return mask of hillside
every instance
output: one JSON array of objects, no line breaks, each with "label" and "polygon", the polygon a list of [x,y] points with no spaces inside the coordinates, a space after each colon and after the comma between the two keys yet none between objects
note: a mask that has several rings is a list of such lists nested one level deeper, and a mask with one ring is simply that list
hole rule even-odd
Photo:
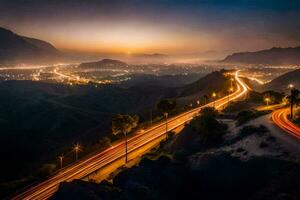
[{"label": "hillside", "polygon": [[276,78],[264,86],[264,89],[270,89],[280,91],[286,91],[288,90],[288,86],[289,84],[293,84],[296,88],[300,88],[300,69],[298,69],[284,74]]},{"label": "hillside", "polygon": [[21,36],[9,30],[0,27],[0,47],[1,45],[0,54],[0,64],[23,63],[36,63],[34,64],[41,63],[55,62],[63,60],[63,54],[54,47],[54,46],[47,42],[37,39]]},{"label": "hillside", "polygon": [[277,48],[275,47],[270,49],[254,52],[247,52],[235,53],[226,57],[225,59],[220,62],[232,63],[251,64],[261,64],[282,65],[287,65],[300,64],[300,46],[297,47],[291,48]]},{"label": "hillside", "polygon": [[[167,199],[182,200],[207,199],[214,200],[226,199],[235,200],[245,199],[250,200],[287,200],[299,199],[300,179],[298,154],[294,152],[295,149],[285,146],[286,141],[279,136],[275,136],[267,127],[260,125],[260,121],[252,121],[257,126],[249,125],[243,125],[240,129],[230,128],[213,117],[211,112],[206,112],[195,118],[176,136],[171,137],[165,142],[145,156],[141,160],[136,166],[128,165],[110,176],[111,180],[96,183],[96,180],[90,179],[90,181],[74,180],[70,182],[61,183],[59,189],[51,199],[55,200],[74,199],[92,199],[115,200],[121,199],[128,200],[142,199],[153,200],[163,200]],[[234,126],[230,120],[228,125]]]},{"label": "hillside", "polygon": [[82,63],[78,66],[81,68],[123,68],[128,66],[128,64],[119,60],[107,59],[102,59],[104,60],[94,62],[90,62]]},{"label": "hillside", "polygon": [[[108,136],[111,140],[115,139],[111,134],[111,117],[118,113],[126,113],[139,115],[142,121],[149,119],[149,113],[152,109],[154,120],[160,113],[154,108],[158,101],[165,98],[177,98],[179,94],[184,95],[193,95],[197,88],[202,90],[199,92],[204,94],[205,90],[197,84],[207,87],[210,81],[216,80],[223,75],[219,72],[215,72],[200,79],[194,75],[190,79],[199,80],[195,83],[184,86],[187,80],[184,75],[176,84],[182,83],[176,86],[170,84],[175,79],[168,76],[156,77],[140,77],[145,80],[143,82],[139,79],[133,79],[131,83],[123,83],[116,85],[106,85],[95,88],[94,85],[66,85],[33,81],[3,81],[0,85],[0,118],[1,134],[0,149],[3,154],[3,160],[7,160],[7,164],[0,167],[1,170],[6,172],[0,179],[0,196],[11,192],[39,178],[39,173],[43,166],[47,164],[57,167],[57,155],[68,152],[74,143],[80,142],[84,149],[79,155],[82,156],[103,147],[101,139]],[[64,162],[70,162],[73,158],[72,154],[67,154]],[[190,99],[184,99],[184,103],[177,106],[183,106],[191,103]],[[224,82],[216,81],[220,87],[224,86]],[[211,88],[218,92],[216,87]],[[185,93],[185,88],[188,89]]]},{"label": "hillside", "polygon": [[219,89],[221,90],[223,85],[226,80],[226,79],[221,71],[215,71],[217,72],[213,72],[198,80],[194,82],[183,87],[180,96],[185,96],[192,95],[199,92],[199,91],[206,90],[214,90]]}]

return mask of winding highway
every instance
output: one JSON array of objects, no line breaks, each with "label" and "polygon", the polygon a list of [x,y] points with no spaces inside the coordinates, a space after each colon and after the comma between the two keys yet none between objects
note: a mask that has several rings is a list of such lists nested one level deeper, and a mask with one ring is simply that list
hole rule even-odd
[{"label": "winding highway", "polygon": [[[77,179],[81,179],[98,170],[102,170],[106,166],[119,160],[125,156],[125,142],[122,141],[117,144],[103,151],[83,159],[80,161],[66,168],[44,181],[36,185],[31,187],[22,193],[12,198],[14,200],[47,199],[53,195],[57,191],[58,187],[61,182],[68,182]],[[136,151],[148,144],[154,141],[158,143],[165,138],[166,132],[181,126],[194,118],[203,107],[214,106],[218,109],[220,109],[231,101],[244,97],[248,90],[247,85],[239,78],[239,74],[238,70],[235,74],[235,78],[237,85],[237,89],[231,94],[203,106],[198,107],[169,119],[168,122],[167,131],[164,121],[142,132],[136,134],[132,137],[128,139],[128,152],[131,153]]]},{"label": "winding highway", "polygon": [[278,126],[286,132],[299,139],[300,139],[300,127],[291,122],[288,118],[289,112],[290,114],[289,108],[283,108],[278,110],[277,110],[272,113],[272,119],[277,126]]}]

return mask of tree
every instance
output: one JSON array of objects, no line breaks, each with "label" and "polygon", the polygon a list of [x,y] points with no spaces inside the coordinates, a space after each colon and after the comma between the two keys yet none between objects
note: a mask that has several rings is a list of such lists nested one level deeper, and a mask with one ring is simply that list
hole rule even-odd
[{"label": "tree", "polygon": [[166,120],[166,137],[167,139],[168,125],[168,118],[169,112],[170,112],[175,109],[176,105],[176,101],[172,100],[171,100],[163,99],[165,100],[161,100],[157,105],[157,109],[164,114],[164,116]]},{"label": "tree", "polygon": [[262,93],[262,100],[265,101],[266,101],[266,98],[269,98],[271,103],[276,104],[277,104],[281,103],[282,99],[283,99],[284,95],[285,94],[281,93],[275,91],[269,90],[270,91],[266,91]]},{"label": "tree", "polygon": [[300,94],[299,90],[298,90],[294,88],[292,88],[291,91],[290,95],[287,97],[290,103],[290,108],[291,112],[290,110],[291,114],[290,115],[291,119],[293,119],[293,107],[295,103],[299,100],[299,92]]},{"label": "tree", "polygon": [[176,101],[172,100],[169,100],[165,99],[160,101],[159,101],[157,105],[157,109],[161,112],[163,113],[167,112],[168,113],[175,109],[176,105]]},{"label": "tree", "polygon": [[137,115],[132,116],[128,115],[123,115],[119,114],[115,116],[114,116],[112,120],[112,134],[116,135],[121,133],[125,135],[125,160],[126,164],[128,160],[128,154],[127,156],[128,151],[127,140],[127,134],[131,132],[138,124],[139,118]]},{"label": "tree", "polygon": [[216,117],[218,113],[213,107],[208,107],[201,110],[200,115],[191,121],[191,126],[194,131],[200,136],[200,140],[203,145],[213,145],[217,144],[222,141],[223,135],[226,133],[227,127],[226,125],[221,123],[216,120]]}]

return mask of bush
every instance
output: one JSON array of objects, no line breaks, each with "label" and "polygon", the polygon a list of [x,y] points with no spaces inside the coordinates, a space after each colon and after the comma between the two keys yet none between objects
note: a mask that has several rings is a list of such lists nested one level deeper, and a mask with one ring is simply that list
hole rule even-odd
[{"label": "bush", "polygon": [[104,148],[109,147],[111,144],[111,139],[107,137],[104,137],[100,139],[98,143],[98,144],[101,149]]},{"label": "bush", "polygon": [[56,165],[52,163],[46,163],[48,164],[44,164],[39,170],[39,176],[41,177],[45,177],[49,175],[55,171],[56,169]]},{"label": "bush", "polygon": [[223,124],[216,120],[217,111],[213,108],[206,108],[201,111],[201,115],[193,120],[191,123],[191,126],[192,130],[196,132],[200,137],[202,142],[206,143],[207,144],[213,144],[218,143],[223,140],[223,135],[226,133],[227,127],[225,124]]},{"label": "bush", "polygon": [[265,111],[249,110],[245,110],[240,112],[239,112],[237,116],[237,125],[239,126],[246,123],[247,122],[251,120],[264,115],[270,113],[270,111]]}]

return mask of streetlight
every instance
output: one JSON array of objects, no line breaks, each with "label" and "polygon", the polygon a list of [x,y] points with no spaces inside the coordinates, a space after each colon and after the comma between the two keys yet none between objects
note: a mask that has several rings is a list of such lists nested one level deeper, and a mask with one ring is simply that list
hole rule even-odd
[{"label": "streetlight", "polygon": [[267,108],[269,106],[270,98],[268,98],[268,97],[264,99],[267,105]]},{"label": "streetlight", "polygon": [[296,89],[295,89],[293,84],[289,84],[289,86],[288,86],[290,89],[290,97],[289,95],[290,101],[290,117],[292,120],[294,115],[293,110],[293,104],[295,103],[296,99],[299,94],[299,91]]},{"label": "streetlight", "polygon": [[228,104],[229,106],[230,99],[230,95],[233,91],[233,87],[230,87],[228,91],[229,91],[228,100]]},{"label": "streetlight", "polygon": [[232,77],[230,78],[231,88],[233,87],[233,83],[234,79]]},{"label": "streetlight", "polygon": [[60,162],[60,168],[61,170],[63,166],[63,162],[64,156],[62,155],[58,157]]},{"label": "streetlight", "polygon": [[75,145],[74,145],[73,149],[74,149],[76,158],[76,162],[78,159],[78,153],[80,150],[80,146],[81,145],[77,144]]},{"label": "streetlight", "polygon": [[153,120],[153,113],[151,108],[150,115],[150,123],[152,126]]},{"label": "streetlight", "polygon": [[168,137],[168,114],[166,111],[164,114],[166,121],[166,140]]},{"label": "streetlight", "polygon": [[215,99],[217,95],[214,91],[212,94],[213,99],[214,98],[213,106],[215,109]]}]

